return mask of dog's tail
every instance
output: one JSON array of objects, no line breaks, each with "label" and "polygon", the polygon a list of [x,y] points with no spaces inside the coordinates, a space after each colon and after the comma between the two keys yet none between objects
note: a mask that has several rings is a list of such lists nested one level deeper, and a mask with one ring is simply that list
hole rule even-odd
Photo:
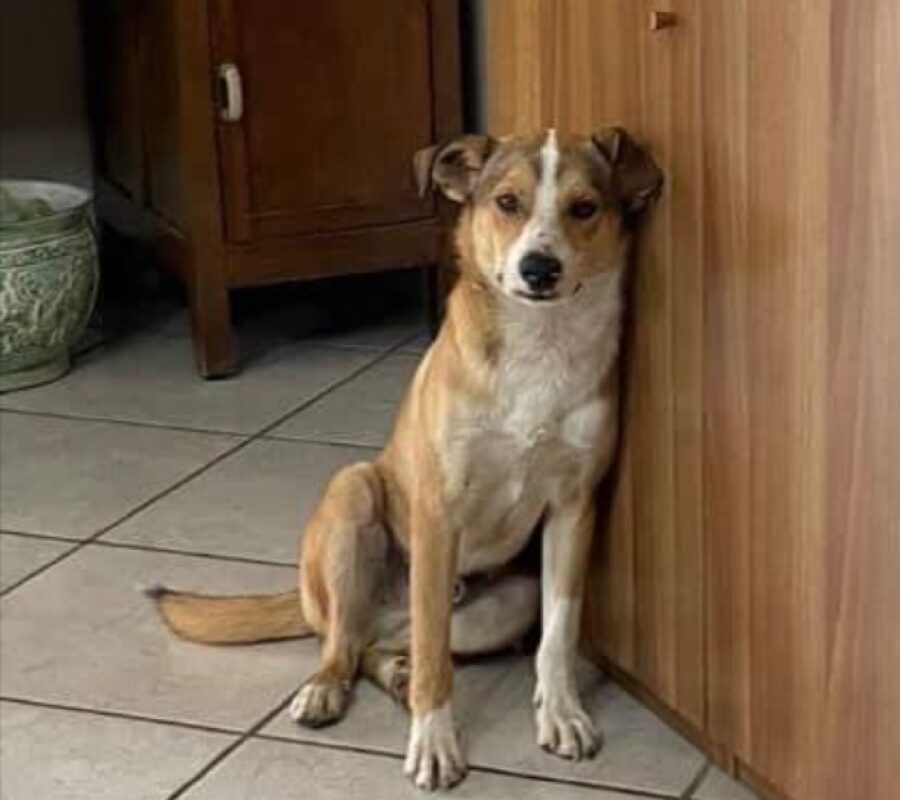
[{"label": "dog's tail", "polygon": [[145,592],[155,602],[158,612],[165,623],[177,636],[191,641],[212,644],[245,644],[274,640],[296,638],[311,635],[313,631],[304,618],[298,590],[271,595],[211,596],[174,591],[163,587],[155,587]]}]

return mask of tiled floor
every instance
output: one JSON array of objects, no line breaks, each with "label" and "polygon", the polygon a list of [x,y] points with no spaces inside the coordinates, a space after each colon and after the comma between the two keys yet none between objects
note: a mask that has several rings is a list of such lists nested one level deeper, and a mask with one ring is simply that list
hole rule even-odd
[{"label": "tiled floor", "polygon": [[[297,534],[327,476],[340,464],[369,456],[387,435],[392,411],[427,341],[419,322],[393,322],[353,331],[338,330],[301,341],[270,324],[249,337],[252,354],[240,377],[207,384],[194,376],[182,313],[89,351],[68,378],[54,385],[0,397],[0,589],[0,678],[2,738],[1,800],[59,799],[328,800],[361,797],[388,800],[420,796],[401,776],[405,715],[368,685],[361,685],[346,721],[322,731],[301,730],[286,717],[283,706],[316,659],[316,644],[310,640],[245,648],[207,648],[175,640],[161,628],[141,590],[156,583],[214,591],[265,591],[292,586]],[[590,708],[606,731],[606,746],[594,761],[572,764],[547,756],[532,743],[529,663],[525,656],[513,655],[458,669],[457,710],[472,774],[451,796],[489,800],[682,798],[744,800],[751,796],[709,765],[701,753],[625,693],[585,665],[582,680]]]}]

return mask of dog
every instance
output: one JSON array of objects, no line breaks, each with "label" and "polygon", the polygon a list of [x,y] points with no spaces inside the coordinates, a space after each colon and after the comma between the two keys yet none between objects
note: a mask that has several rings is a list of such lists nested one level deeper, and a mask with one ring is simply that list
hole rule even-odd
[{"label": "dog", "polygon": [[[617,433],[617,365],[625,279],[631,241],[641,215],[661,192],[663,177],[650,155],[621,128],[610,128],[588,137],[561,137],[554,131],[501,139],[471,134],[417,153],[413,165],[422,193],[435,189],[460,206],[455,236],[459,276],[437,338],[424,356],[400,408],[388,443],[375,460],[348,465],[332,477],[302,536],[298,590],[270,596],[212,597],[160,589],[154,593],[160,614],[173,632],[197,642],[240,643],[317,634],[322,640],[320,668],[300,687],[289,709],[296,722],[315,727],[337,721],[346,711],[355,679],[361,672],[411,709],[411,724],[404,771],[421,789],[447,788],[463,778],[466,770],[451,711],[453,656],[489,653],[516,644],[541,617],[534,700],[538,745],[568,759],[591,757],[602,739],[577,694],[574,672],[587,563],[595,521],[594,492],[612,459]],[[516,567],[516,558],[536,531],[540,531],[541,575],[530,574]]]}]

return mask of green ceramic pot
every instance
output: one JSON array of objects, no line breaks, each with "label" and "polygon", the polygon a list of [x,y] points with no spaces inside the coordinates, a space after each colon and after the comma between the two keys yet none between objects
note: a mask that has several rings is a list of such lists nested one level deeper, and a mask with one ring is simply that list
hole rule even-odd
[{"label": "green ceramic pot", "polygon": [[96,243],[89,217],[91,197],[87,191],[68,185],[35,181],[0,181],[0,381],[0,391],[8,391],[51,381],[65,374],[69,367],[69,350],[85,330],[95,302],[99,275]]}]

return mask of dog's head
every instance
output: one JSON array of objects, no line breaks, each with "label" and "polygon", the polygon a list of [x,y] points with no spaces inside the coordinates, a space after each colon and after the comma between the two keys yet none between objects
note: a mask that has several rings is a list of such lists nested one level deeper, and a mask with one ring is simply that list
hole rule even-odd
[{"label": "dog's head", "polygon": [[478,279],[504,293],[530,303],[551,302],[573,294],[592,277],[622,264],[632,222],[659,194],[663,181],[662,174],[649,155],[621,128],[611,128],[587,137],[560,138],[553,130],[537,136],[500,139],[469,134],[442,146],[431,147],[416,154],[414,165],[421,193],[433,187],[464,206],[457,233],[457,242],[465,268],[476,271]]}]

